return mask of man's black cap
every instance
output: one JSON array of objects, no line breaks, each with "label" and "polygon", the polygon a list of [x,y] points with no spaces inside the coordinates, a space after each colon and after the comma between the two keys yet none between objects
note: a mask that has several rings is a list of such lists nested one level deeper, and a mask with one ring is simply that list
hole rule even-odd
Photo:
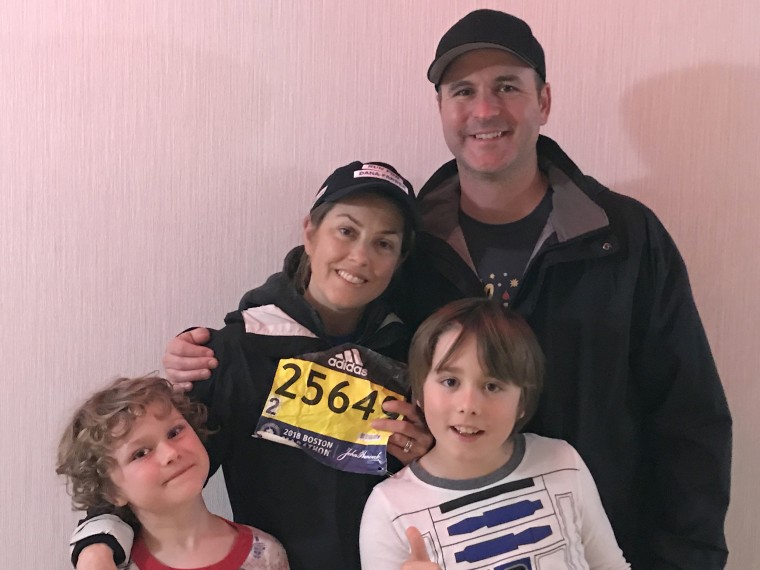
[{"label": "man's black cap", "polygon": [[438,87],[444,72],[454,59],[467,52],[478,49],[500,49],[508,52],[521,59],[538,73],[542,80],[546,81],[546,69],[543,49],[533,34],[528,24],[515,16],[503,12],[487,9],[480,9],[470,13],[453,25],[443,36],[438,45],[434,59],[427,72],[428,79]]}]

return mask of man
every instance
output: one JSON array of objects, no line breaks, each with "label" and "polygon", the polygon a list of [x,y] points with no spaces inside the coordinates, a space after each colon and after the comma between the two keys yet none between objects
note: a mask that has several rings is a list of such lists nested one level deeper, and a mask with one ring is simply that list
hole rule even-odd
[{"label": "man", "polygon": [[525,22],[502,12],[477,9],[455,24],[441,39],[427,78],[435,84],[444,137],[455,159],[441,167],[419,192],[424,227],[412,257],[405,265],[407,298],[400,314],[413,325],[450,299],[486,293],[500,298],[530,322],[547,356],[547,381],[538,412],[525,431],[565,439],[577,448],[592,472],[621,547],[635,570],[724,568],[727,555],[723,526],[729,498],[731,447],[731,417],[689,285],[685,266],[672,240],[653,213],[633,199],[618,195],[583,174],[555,142],[538,134],[552,107],[542,48]]},{"label": "man", "polygon": [[[550,115],[551,101],[543,50],[527,24],[514,16],[491,10],[476,10],[459,21],[442,37],[427,76],[436,88],[444,138],[455,159],[439,168],[419,193],[424,228],[406,265],[399,293],[399,314],[414,326],[447,301],[468,296],[495,295],[529,320],[547,356],[547,377],[538,412],[525,431],[567,440],[578,449],[593,474],[620,546],[634,570],[723,569],[727,555],[723,526],[729,498],[732,420],[691,291],[685,267],[674,243],[653,213],[635,200],[616,194],[582,173],[554,141],[538,134]],[[207,377],[211,358],[207,348],[192,345],[207,338],[204,329],[181,335],[169,345],[164,361],[168,376],[178,382]]]}]

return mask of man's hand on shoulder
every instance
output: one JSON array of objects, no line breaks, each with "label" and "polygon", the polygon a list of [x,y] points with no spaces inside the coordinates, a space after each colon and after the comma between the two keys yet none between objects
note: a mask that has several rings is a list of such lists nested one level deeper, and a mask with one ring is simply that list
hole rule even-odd
[{"label": "man's hand on shoulder", "polygon": [[192,388],[192,382],[208,379],[211,375],[211,370],[217,367],[218,363],[212,350],[204,345],[210,340],[210,331],[206,328],[195,328],[179,335],[170,340],[166,347],[162,361],[167,378],[177,391],[185,391]]}]

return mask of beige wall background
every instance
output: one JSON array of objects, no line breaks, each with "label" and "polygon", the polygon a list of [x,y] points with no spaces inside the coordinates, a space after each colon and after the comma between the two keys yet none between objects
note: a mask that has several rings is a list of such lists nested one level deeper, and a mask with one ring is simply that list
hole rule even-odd
[{"label": "beige wall background", "polygon": [[[546,49],[555,105],[545,132],[558,140],[583,169],[617,190],[643,200],[659,214],[681,247],[735,418],[734,481],[728,531],[732,570],[755,568],[759,559],[760,451],[757,446],[760,354],[756,347],[760,318],[760,260],[754,241],[760,210],[760,104],[760,5],[753,0],[525,1],[439,1],[274,0],[211,2],[196,0],[110,2],[7,0],[0,5],[0,417],[1,568],[65,568],[67,536],[76,518],[54,470],[54,450],[66,418],[83,395],[117,375],[138,375],[158,368],[166,339],[191,324],[219,325],[243,292],[279,268],[282,255],[299,240],[299,223],[315,191],[332,168],[355,159],[390,161],[419,186],[449,155],[440,133],[432,89],[424,76],[440,35],[456,20],[475,7],[496,7],[526,18]],[[218,480],[209,492],[214,508],[227,509]]]}]

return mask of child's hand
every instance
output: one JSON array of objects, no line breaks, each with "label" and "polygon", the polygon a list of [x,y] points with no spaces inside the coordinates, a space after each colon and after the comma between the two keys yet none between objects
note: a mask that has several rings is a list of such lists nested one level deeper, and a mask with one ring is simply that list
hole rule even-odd
[{"label": "child's hand", "polygon": [[80,553],[77,562],[76,570],[117,570],[113,556],[113,551],[106,543],[96,543],[85,547]]},{"label": "child's hand", "polygon": [[426,549],[424,541],[419,531],[416,527],[410,527],[406,529],[406,535],[409,541],[411,550],[410,557],[403,564],[401,570],[441,570],[438,564],[431,562]]}]

